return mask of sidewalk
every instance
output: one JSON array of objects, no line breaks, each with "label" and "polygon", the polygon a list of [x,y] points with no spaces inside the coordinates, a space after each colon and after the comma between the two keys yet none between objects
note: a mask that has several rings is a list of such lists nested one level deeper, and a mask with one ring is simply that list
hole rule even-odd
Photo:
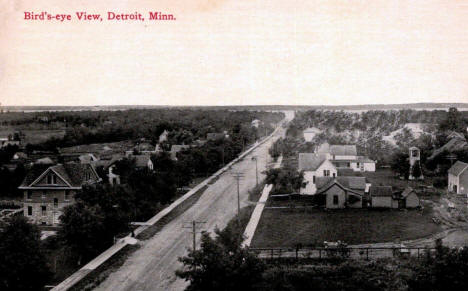
[{"label": "sidewalk", "polygon": [[[209,186],[210,182],[226,171],[232,166],[270,138],[273,137],[278,130],[277,127],[271,134],[260,141],[254,144],[247,150],[208,178],[199,184],[184,195],[162,210],[149,220],[143,225],[134,230],[135,237],[159,221],[187,199],[194,195],[199,190],[205,186]],[[122,249],[128,244],[128,238],[132,236],[129,233],[129,235],[119,240],[112,246],[69,277],[51,290],[58,291],[67,290],[76,284],[84,278],[91,272],[97,268]]]},{"label": "sidewalk", "polygon": [[[254,235],[260,219],[267,200],[269,194],[273,187],[273,185],[269,184],[264,186],[264,188],[261,196],[253,212],[244,232],[244,235],[246,238],[243,243],[243,246],[246,247],[250,246],[252,239]],[[279,168],[282,162],[282,155],[276,163],[273,168]]]}]

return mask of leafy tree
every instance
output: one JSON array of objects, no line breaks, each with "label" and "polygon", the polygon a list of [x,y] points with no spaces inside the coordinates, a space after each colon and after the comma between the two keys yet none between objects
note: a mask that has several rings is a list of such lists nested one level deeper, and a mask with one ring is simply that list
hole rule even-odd
[{"label": "leafy tree", "polygon": [[62,227],[59,231],[59,235],[64,242],[66,246],[70,248],[72,252],[78,256],[77,264],[81,266],[82,259],[86,261],[99,253],[112,244],[114,233],[114,231],[108,227],[105,222],[105,215],[99,206],[88,206],[82,201],[78,200],[76,203],[65,208],[61,217]]},{"label": "leafy tree", "polygon": [[436,253],[435,257],[428,255],[421,261],[412,265],[414,269],[414,274],[408,280],[408,290],[412,291],[427,290],[468,290],[468,282],[466,279],[466,274],[468,274],[468,248],[456,249],[450,249],[441,245],[441,240],[436,241]]},{"label": "leafy tree", "polygon": [[400,151],[398,151],[393,154],[391,162],[391,169],[401,177],[408,178],[409,172],[409,158],[408,153]]},{"label": "leafy tree", "polygon": [[51,275],[46,263],[46,259],[40,241],[40,233],[37,227],[28,223],[24,217],[14,217],[6,228],[0,232],[0,290],[9,290],[13,291],[20,290],[41,290],[48,280]]},{"label": "leafy tree", "polygon": [[268,184],[273,184],[274,186],[272,193],[289,193],[298,192],[300,188],[304,187],[307,182],[304,182],[304,172],[297,172],[296,170],[288,168],[279,168],[277,169],[270,169],[266,172],[266,176],[265,183]]},{"label": "leafy tree", "polygon": [[192,251],[185,257],[179,258],[179,261],[184,264],[184,268],[176,272],[177,276],[191,282],[185,290],[192,291],[198,291],[220,290],[229,291],[242,290],[246,291],[253,290],[257,290],[255,286],[260,282],[265,266],[262,261],[252,254],[247,249],[240,247],[243,239],[242,232],[239,228],[228,227],[222,231],[218,230],[215,231],[216,237],[212,239],[207,232],[202,233],[201,242],[201,249]]}]

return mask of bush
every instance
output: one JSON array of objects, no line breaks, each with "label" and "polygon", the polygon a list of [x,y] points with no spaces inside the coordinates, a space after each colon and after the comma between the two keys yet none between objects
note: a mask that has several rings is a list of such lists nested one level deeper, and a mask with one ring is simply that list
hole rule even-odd
[{"label": "bush", "polygon": [[440,189],[443,188],[447,187],[448,183],[447,184],[447,179],[443,177],[437,177],[439,178],[435,178],[433,182],[433,186]]}]

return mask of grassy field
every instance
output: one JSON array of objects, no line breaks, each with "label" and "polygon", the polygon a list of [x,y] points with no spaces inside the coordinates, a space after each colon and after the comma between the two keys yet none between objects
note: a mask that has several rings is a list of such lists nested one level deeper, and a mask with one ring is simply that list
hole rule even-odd
[{"label": "grassy field", "polygon": [[266,208],[264,211],[252,242],[252,247],[293,247],[299,244],[306,246],[319,246],[325,241],[334,241],[341,240],[351,244],[355,244],[379,242],[392,242],[398,239],[403,240],[422,238],[441,231],[441,227],[432,222],[432,209],[426,206],[423,211],[419,210],[410,210],[406,211],[390,210],[349,209],[330,211],[315,209],[273,209]]},{"label": "grassy field", "polygon": [[[29,143],[31,144],[35,144],[43,142],[47,140],[52,137],[62,138],[65,134],[65,130],[51,130],[45,129],[43,130],[22,130],[25,136],[24,140],[21,141],[24,145]],[[0,129],[0,136],[5,137],[6,137],[10,134],[12,134],[16,131],[13,129],[9,129],[4,128]]]}]

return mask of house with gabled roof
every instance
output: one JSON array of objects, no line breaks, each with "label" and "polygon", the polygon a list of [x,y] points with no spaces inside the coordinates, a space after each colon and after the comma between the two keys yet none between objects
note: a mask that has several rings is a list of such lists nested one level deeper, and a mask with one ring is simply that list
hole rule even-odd
[{"label": "house with gabled roof", "polygon": [[182,151],[190,149],[192,147],[189,145],[173,145],[171,146],[170,155],[173,160],[177,160],[177,154]]},{"label": "house with gabled roof", "polygon": [[415,208],[420,207],[420,200],[417,194],[412,187],[406,187],[403,191],[401,190],[394,191],[392,186],[371,186],[370,190],[371,208],[391,208],[396,209]]},{"label": "house with gabled roof", "polygon": [[319,129],[315,127],[310,127],[304,130],[303,131],[303,136],[305,141],[307,142],[311,142],[315,136],[321,133],[322,131]]},{"label": "house with gabled roof", "polygon": [[362,208],[367,185],[365,177],[351,177],[348,176],[344,177],[321,177],[317,178],[317,190],[315,194],[318,197],[322,196],[323,199],[316,199],[321,202],[328,209],[357,208]]},{"label": "house with gabled roof", "polygon": [[356,172],[374,172],[376,168],[376,162],[372,160],[365,156],[359,156],[357,153],[357,149],[356,145],[329,145],[328,143],[324,143],[318,147],[316,153],[324,155],[334,164],[336,168],[349,168]]},{"label": "house with gabled roof", "polygon": [[371,207],[374,208],[398,208],[398,202],[393,196],[393,190],[392,186],[374,186],[370,187],[370,193]]},{"label": "house with gabled roof", "polygon": [[317,189],[316,182],[317,177],[337,177],[337,169],[326,156],[322,154],[308,153],[299,153],[298,166],[298,170],[304,172],[304,178],[307,183],[305,187],[300,190],[301,194],[311,195],[315,194]]},{"label": "house with gabled roof", "polygon": [[448,171],[448,191],[453,193],[460,194],[468,194],[468,164],[460,161],[457,161]]},{"label": "house with gabled roof", "polygon": [[24,192],[24,216],[34,223],[45,225],[56,225],[60,223],[59,218],[62,213],[63,208],[74,203],[74,195],[82,189],[83,185],[96,183],[101,180],[94,168],[91,164],[69,163],[65,164],[58,164],[54,165],[44,164],[37,164],[33,165],[20,186],[18,188]]}]

